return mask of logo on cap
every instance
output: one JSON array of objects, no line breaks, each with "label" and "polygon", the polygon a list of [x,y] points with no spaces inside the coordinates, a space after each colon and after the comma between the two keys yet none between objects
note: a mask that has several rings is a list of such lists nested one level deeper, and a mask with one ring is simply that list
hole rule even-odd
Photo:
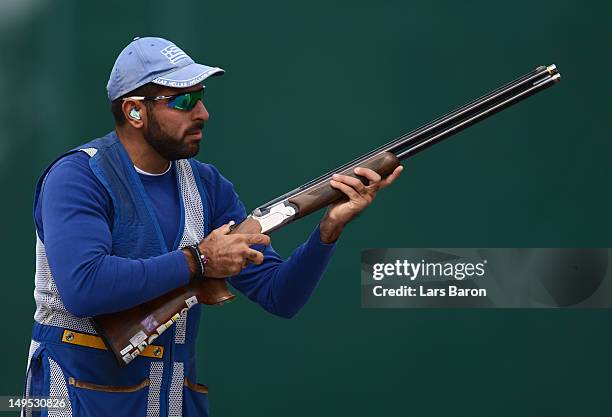
[{"label": "logo on cap", "polygon": [[170,45],[162,50],[160,52],[174,65],[182,59],[189,58],[187,54],[183,50],[178,47],[174,45]]}]

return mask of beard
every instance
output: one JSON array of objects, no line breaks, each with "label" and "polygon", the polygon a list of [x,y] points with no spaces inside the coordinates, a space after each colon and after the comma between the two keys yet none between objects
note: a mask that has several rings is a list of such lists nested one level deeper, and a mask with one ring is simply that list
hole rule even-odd
[{"label": "beard", "polygon": [[[172,136],[163,129],[157,120],[153,112],[149,112],[149,122],[144,133],[144,138],[150,146],[164,158],[167,160],[172,161],[194,157],[199,151],[199,143],[186,143],[184,138]],[[192,130],[201,129],[201,126],[194,126]]]}]

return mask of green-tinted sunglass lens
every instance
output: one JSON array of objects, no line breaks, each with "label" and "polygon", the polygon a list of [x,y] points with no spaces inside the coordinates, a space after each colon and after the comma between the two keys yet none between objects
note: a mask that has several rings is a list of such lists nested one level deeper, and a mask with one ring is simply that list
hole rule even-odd
[{"label": "green-tinted sunglass lens", "polygon": [[203,100],[203,89],[198,91],[182,94],[177,96],[172,99],[168,102],[168,106],[175,109],[184,110],[190,110],[194,108],[199,100]]}]

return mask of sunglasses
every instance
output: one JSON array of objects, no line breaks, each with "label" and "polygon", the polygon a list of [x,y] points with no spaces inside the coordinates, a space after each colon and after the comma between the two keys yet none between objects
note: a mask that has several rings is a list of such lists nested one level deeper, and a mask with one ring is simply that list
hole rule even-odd
[{"label": "sunglasses", "polygon": [[198,101],[203,101],[203,96],[205,87],[203,85],[202,89],[192,92],[190,92],[174,95],[150,97],[140,96],[134,96],[125,98],[122,100],[148,100],[153,101],[164,100],[168,100],[167,106],[170,108],[186,111],[190,111],[196,106]]}]

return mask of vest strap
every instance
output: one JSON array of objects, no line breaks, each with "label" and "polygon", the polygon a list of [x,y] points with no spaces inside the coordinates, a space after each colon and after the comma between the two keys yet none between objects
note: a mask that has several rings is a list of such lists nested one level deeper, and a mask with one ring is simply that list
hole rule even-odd
[{"label": "vest strap", "polygon": [[[62,342],[82,346],[104,350],[108,350],[101,337],[97,336],[65,329],[62,335]],[[148,345],[140,355],[151,358],[159,359],[163,358],[164,347],[157,345]]]}]

